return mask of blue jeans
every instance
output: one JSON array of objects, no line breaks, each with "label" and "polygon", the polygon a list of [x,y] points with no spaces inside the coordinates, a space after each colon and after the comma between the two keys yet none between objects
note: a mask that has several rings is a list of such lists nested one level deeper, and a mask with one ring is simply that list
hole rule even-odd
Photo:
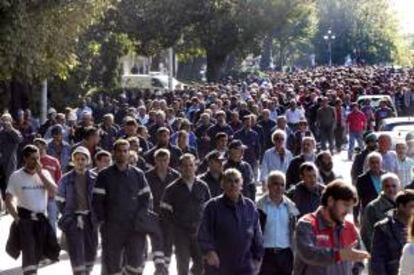
[{"label": "blue jeans", "polygon": [[56,228],[57,223],[58,211],[55,199],[53,198],[48,198],[47,209],[47,213],[49,221],[55,233],[57,233],[56,232],[57,226]]},{"label": "blue jeans", "polygon": [[349,134],[349,138],[348,155],[348,159],[351,159],[353,154],[355,143],[356,140],[361,151],[363,148],[363,132],[351,132],[350,130]]}]

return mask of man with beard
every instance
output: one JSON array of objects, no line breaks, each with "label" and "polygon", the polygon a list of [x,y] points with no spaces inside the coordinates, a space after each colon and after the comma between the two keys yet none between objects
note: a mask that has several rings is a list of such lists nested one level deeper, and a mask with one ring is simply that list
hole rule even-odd
[{"label": "man with beard", "polygon": [[333,169],[333,162],[331,153],[328,151],[322,151],[317,155],[315,164],[318,168],[320,178],[322,181],[322,183],[327,184],[336,179],[340,177],[334,173],[332,169]]},{"label": "man with beard", "polygon": [[321,205],[315,212],[307,214],[300,219],[296,228],[295,245],[296,249],[293,275],[348,275],[362,268],[362,261],[369,257],[369,253],[354,248],[359,238],[358,230],[354,224],[345,218],[357,201],[358,200],[356,192],[353,187],[341,180],[336,180],[328,184],[322,195]]}]

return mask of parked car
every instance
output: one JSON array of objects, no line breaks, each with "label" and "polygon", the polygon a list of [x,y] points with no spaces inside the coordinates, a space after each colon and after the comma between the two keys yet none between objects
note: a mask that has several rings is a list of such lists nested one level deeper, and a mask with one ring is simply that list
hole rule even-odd
[{"label": "parked car", "polygon": [[392,109],[396,117],[397,115],[397,110],[395,105],[390,95],[360,95],[357,100],[358,104],[362,107],[367,99],[371,100],[370,101],[370,105],[375,109],[378,108],[379,105],[381,100],[384,99],[387,101],[387,105]]},{"label": "parked car", "polygon": [[[159,73],[152,73],[148,74],[127,74],[122,76],[121,87],[125,89],[132,88],[144,89],[157,90],[167,90],[169,87],[169,79],[168,75],[163,74]],[[184,84],[177,80],[178,79],[173,78],[173,88],[182,87]]]}]

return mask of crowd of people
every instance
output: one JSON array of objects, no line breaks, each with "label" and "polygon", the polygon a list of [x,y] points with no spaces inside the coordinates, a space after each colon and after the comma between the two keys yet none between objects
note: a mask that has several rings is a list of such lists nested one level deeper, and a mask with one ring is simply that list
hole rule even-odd
[{"label": "crowd of people", "polygon": [[[340,275],[361,274],[365,268],[372,275],[414,275],[414,134],[408,134],[405,139],[394,141],[388,133],[375,133],[383,119],[394,116],[410,116],[414,114],[414,71],[381,67],[320,67],[311,70],[269,74],[266,78],[250,76],[240,81],[228,78],[217,84],[192,86],[161,93],[125,93],[116,96],[100,95],[95,98],[85,97],[79,104],[58,111],[50,107],[46,122],[38,123],[29,110],[21,110],[14,114],[3,112],[0,129],[0,181],[4,210],[13,217],[6,248],[9,255],[17,259],[21,253],[23,274],[36,274],[40,263],[47,259],[53,263],[59,260],[61,249],[67,250],[74,275],[90,274],[97,259],[99,242],[102,248],[102,274],[142,274],[148,259],[154,262],[156,275],[169,274],[171,255],[175,254],[177,274],[268,275]],[[345,150],[352,166],[349,183],[334,171],[333,156]],[[358,104],[359,95],[389,95],[393,102],[383,99],[377,108],[368,100]]]}]

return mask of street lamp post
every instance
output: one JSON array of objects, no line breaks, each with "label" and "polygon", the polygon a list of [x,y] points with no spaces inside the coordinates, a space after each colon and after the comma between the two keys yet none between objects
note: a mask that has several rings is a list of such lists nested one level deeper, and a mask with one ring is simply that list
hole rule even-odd
[{"label": "street lamp post", "polygon": [[328,29],[327,33],[323,36],[324,40],[328,43],[328,48],[329,62],[329,66],[332,66],[332,41],[336,39],[336,36],[333,34],[331,29]]}]

